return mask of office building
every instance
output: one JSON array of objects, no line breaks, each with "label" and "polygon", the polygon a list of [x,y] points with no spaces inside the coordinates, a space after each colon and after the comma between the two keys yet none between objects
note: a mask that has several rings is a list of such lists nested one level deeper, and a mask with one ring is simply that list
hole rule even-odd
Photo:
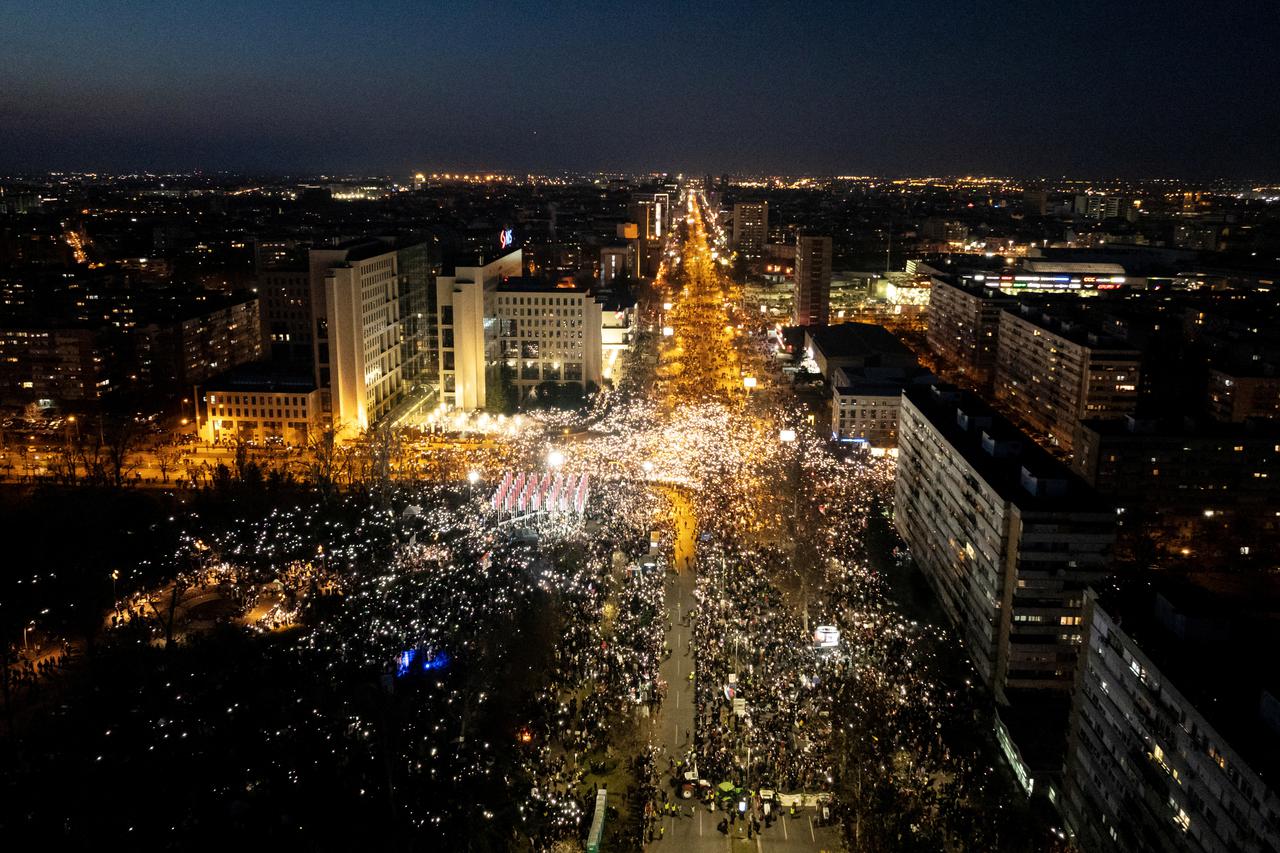
[{"label": "office building", "polygon": [[929,377],[919,366],[915,356],[895,336],[882,326],[860,323],[843,323],[832,326],[804,327],[804,364],[816,370],[829,382],[832,390],[831,413],[831,432],[834,439],[867,444],[876,448],[891,448],[897,445],[898,413],[902,390],[908,383],[926,381]]},{"label": "office building", "polygon": [[739,202],[734,204],[733,215],[732,246],[742,255],[749,258],[760,258],[763,254],[768,236],[768,202]]},{"label": "office building", "polygon": [[451,274],[437,276],[435,289],[438,307],[438,369],[442,401],[448,405],[467,410],[483,408],[489,404],[489,385],[500,379],[500,359],[498,327],[494,312],[494,297],[503,278],[519,278],[523,273],[523,252],[517,249],[485,263],[483,257],[461,261],[455,264]]},{"label": "office building", "polygon": [[636,276],[643,278],[652,278],[656,273],[661,261],[662,248],[671,228],[671,205],[670,194],[666,192],[632,193],[629,211],[630,220],[637,225],[637,267]]},{"label": "office building", "polygon": [[315,368],[323,406],[338,426],[353,431],[365,430],[402,406],[424,401],[425,386],[434,378],[435,324],[436,307],[432,298],[432,271],[426,243],[403,243],[390,237],[356,240],[333,248],[313,248],[309,255],[312,305],[316,332],[314,336]]},{"label": "office building", "polygon": [[1077,847],[1086,853],[1162,853],[1179,850],[1207,853],[1270,853],[1280,848],[1280,800],[1273,787],[1280,749],[1280,680],[1272,651],[1280,640],[1274,625],[1275,589],[1265,581],[1225,589],[1217,578],[1203,577],[1191,583],[1164,580],[1086,595],[1085,644],[1074,697],[1060,810]]},{"label": "office building", "polygon": [[286,373],[263,366],[254,365],[227,373],[204,386],[201,398],[204,404],[196,425],[201,437],[210,442],[246,441],[268,443],[274,440],[297,446],[305,445],[312,432],[323,427],[326,419],[319,390],[310,371]]},{"label": "office building", "polygon": [[498,329],[499,356],[506,378],[515,388],[520,402],[543,383],[575,385],[583,389],[599,386],[602,380],[602,305],[588,288],[578,286],[569,281],[552,284],[533,279],[509,278],[498,284],[493,300]]},{"label": "office building", "polygon": [[899,419],[898,460],[894,490],[896,526],[956,630],[977,671],[1001,702],[1009,701],[1011,691],[1069,691],[1077,659],[1085,587],[1105,577],[1116,513],[1093,490],[975,396],[946,386],[908,387],[904,392]]},{"label": "office building", "polygon": [[934,276],[931,280],[927,340],[931,351],[943,361],[977,384],[984,385],[991,380],[996,359],[1000,315],[1003,309],[1017,304],[1014,298],[991,288],[946,277]]},{"label": "office building", "polygon": [[832,244],[830,236],[797,235],[794,269],[794,279],[795,283],[793,324],[805,326],[816,325],[827,325],[829,321],[830,290],[832,274]]},{"label": "office building", "polygon": [[1141,353],[1121,339],[1089,331],[1078,323],[1025,306],[1020,310],[1005,309],[1000,315],[994,385],[995,398],[1008,406],[1027,427],[1050,444],[1070,453],[1080,420],[1121,417],[1133,411],[1137,403],[1141,366]]},{"label": "office building", "polygon": [[832,379],[832,412],[831,433],[834,440],[867,445],[874,449],[892,450],[898,446],[899,419],[903,392],[906,387],[929,384],[937,380],[923,370],[913,370],[895,378],[868,378],[855,369],[837,368]]}]

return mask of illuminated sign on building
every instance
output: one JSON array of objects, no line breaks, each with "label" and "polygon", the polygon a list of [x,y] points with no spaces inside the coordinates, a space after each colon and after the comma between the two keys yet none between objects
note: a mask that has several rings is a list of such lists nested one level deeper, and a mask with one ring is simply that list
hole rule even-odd
[{"label": "illuminated sign on building", "polygon": [[1003,290],[1047,291],[1070,290],[1117,289],[1126,282],[1126,277],[1117,275],[1036,275],[1014,274],[986,275],[978,274],[971,277],[976,281]]},{"label": "illuminated sign on building", "polygon": [[505,228],[500,232],[499,239],[500,247],[504,249],[509,248],[514,242],[513,228]]}]

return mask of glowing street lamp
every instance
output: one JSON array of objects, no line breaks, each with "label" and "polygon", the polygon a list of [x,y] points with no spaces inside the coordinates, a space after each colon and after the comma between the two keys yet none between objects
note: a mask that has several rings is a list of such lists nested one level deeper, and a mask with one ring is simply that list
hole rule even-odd
[{"label": "glowing street lamp", "polygon": [[662,331],[663,337],[670,337],[674,335],[674,328],[670,326],[665,326]]},{"label": "glowing street lamp", "polygon": [[473,486],[479,481],[480,477],[479,472],[475,470],[471,470],[468,474],[468,479],[469,483]]},{"label": "glowing street lamp", "polygon": [[789,429],[782,429],[779,433],[779,440],[785,443],[791,443],[795,441],[797,437],[796,430],[787,428]]},{"label": "glowing street lamp", "polygon": [[565,461],[565,455],[559,450],[551,450],[547,457],[547,463],[549,467],[555,469],[561,467]]},{"label": "glowing street lamp", "polygon": [[749,391],[757,386],[757,379],[753,376],[748,376],[743,378],[743,387]]}]

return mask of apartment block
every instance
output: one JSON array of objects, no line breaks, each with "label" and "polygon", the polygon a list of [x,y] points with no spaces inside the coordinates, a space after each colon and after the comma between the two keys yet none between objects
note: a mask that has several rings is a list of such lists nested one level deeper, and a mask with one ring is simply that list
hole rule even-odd
[{"label": "apartment block", "polygon": [[1141,353],[1123,340],[1091,331],[1078,324],[1025,306],[1020,310],[1006,309],[1000,313],[993,394],[1039,437],[1068,453],[1073,450],[1079,422],[1084,419],[1119,418],[1133,411],[1137,405],[1141,370]]},{"label": "apartment block", "polygon": [[946,386],[907,388],[901,403],[895,488],[895,522],[915,560],[937,594],[977,670],[1001,701],[1007,701],[1009,691],[1023,689],[1067,691],[1072,683],[1080,639],[1084,588],[1104,578],[1114,534],[1115,511],[1083,482],[975,396]]},{"label": "apartment block", "polygon": [[1273,614],[1256,614],[1259,601],[1276,602],[1274,590],[1238,589],[1228,594],[1199,579],[1192,583],[1159,582],[1086,595],[1085,644],[1074,697],[1060,808],[1075,844],[1086,853],[1161,853],[1178,850],[1206,853],[1270,853],[1280,848],[1280,800],[1273,787],[1280,747],[1280,703],[1273,655],[1263,653],[1278,642]]}]

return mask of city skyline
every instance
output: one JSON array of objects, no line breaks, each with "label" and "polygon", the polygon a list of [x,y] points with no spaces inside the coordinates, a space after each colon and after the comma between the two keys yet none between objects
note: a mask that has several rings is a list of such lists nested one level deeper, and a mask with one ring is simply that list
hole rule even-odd
[{"label": "city skyline", "polygon": [[1279,25],[1264,3],[1241,4],[1227,20],[1196,3],[1137,4],[1118,9],[916,3],[906,10],[809,3],[803,13],[761,4],[706,4],[693,11],[667,4],[549,12],[537,4],[498,4],[478,10],[392,2],[350,13],[325,4],[296,2],[263,9],[243,4],[13,9],[0,47],[11,60],[0,80],[0,171],[244,171],[260,173],[403,173],[422,168],[527,172],[656,170],[807,174],[996,174],[1268,179],[1275,176],[1269,142],[1280,129],[1280,110],[1269,96],[1266,57],[1247,46],[1268,41]]}]

